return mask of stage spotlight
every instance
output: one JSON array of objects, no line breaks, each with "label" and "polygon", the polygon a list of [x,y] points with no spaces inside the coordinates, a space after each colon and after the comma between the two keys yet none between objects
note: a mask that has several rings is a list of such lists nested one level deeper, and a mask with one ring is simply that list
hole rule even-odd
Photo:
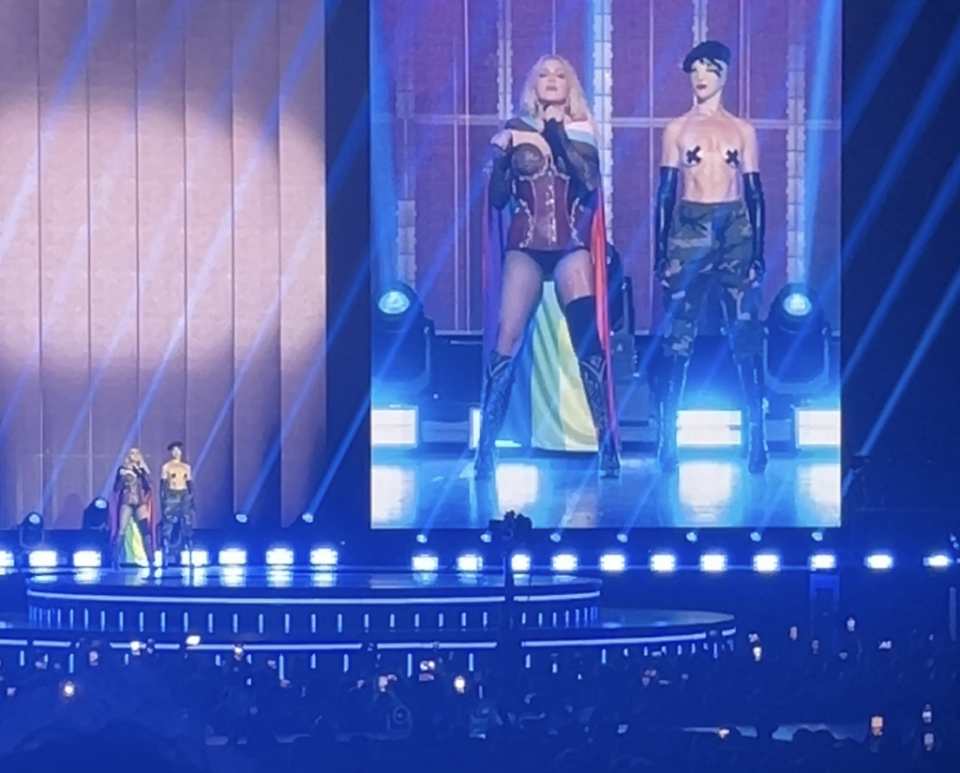
[{"label": "stage spotlight", "polygon": [[676,571],[676,557],[671,554],[655,554],[651,556],[650,565],[651,570],[656,573],[670,573]]},{"label": "stage spotlight", "polygon": [[929,568],[947,568],[955,563],[953,559],[948,555],[944,553],[940,553],[927,556],[923,559],[924,565]]},{"label": "stage spotlight", "polygon": [[301,514],[300,518],[302,522],[309,525],[314,523],[314,514],[311,512],[305,512]]},{"label": "stage spotlight", "polygon": [[457,569],[459,573],[470,574],[482,572],[483,562],[482,556],[472,553],[466,553],[459,556],[457,560]]},{"label": "stage spotlight", "polygon": [[822,531],[814,531],[811,535],[812,540],[816,542],[823,542],[824,536]]},{"label": "stage spotlight", "polygon": [[794,412],[795,416],[795,435],[797,448],[801,450],[839,448],[841,444],[841,416],[839,408],[825,408],[797,407]]},{"label": "stage spotlight", "polygon": [[753,531],[750,535],[750,541],[757,543],[761,542],[762,538],[761,533],[757,531]]},{"label": "stage spotlight", "polygon": [[763,553],[754,556],[753,565],[755,571],[759,573],[775,573],[779,571],[780,565],[780,560],[778,555],[770,553]]},{"label": "stage spotlight", "polygon": [[229,567],[244,566],[247,561],[247,554],[244,549],[235,547],[221,549],[218,556],[218,562],[220,566]]},{"label": "stage spotlight", "polygon": [[616,537],[617,541],[623,544],[627,543],[629,539],[629,534],[626,532],[619,532]]},{"label": "stage spotlight", "polygon": [[414,572],[423,573],[434,573],[438,571],[439,567],[439,559],[435,554],[420,554],[414,555],[412,559],[412,568]]},{"label": "stage spotlight", "polygon": [[606,553],[600,556],[599,567],[602,572],[609,573],[620,573],[625,571],[627,565],[626,556],[622,553]]},{"label": "stage spotlight", "polygon": [[266,565],[270,567],[288,567],[293,565],[295,558],[293,550],[285,547],[274,547],[267,550],[265,557]]},{"label": "stage spotlight", "polygon": [[78,550],[73,555],[73,566],[78,569],[95,569],[100,567],[102,559],[100,551],[94,550]]},{"label": "stage spotlight", "polygon": [[416,540],[418,544],[426,544],[428,541],[428,537],[426,533],[421,533],[417,534]]},{"label": "stage spotlight", "polygon": [[56,568],[58,564],[58,556],[56,550],[36,549],[29,552],[28,560],[28,564],[31,569],[49,569]]},{"label": "stage spotlight", "polygon": [[245,513],[237,513],[234,518],[236,523],[242,525],[247,525],[249,522],[249,516]]},{"label": "stage spotlight", "polygon": [[726,556],[720,553],[706,553],[701,556],[700,565],[701,571],[708,573],[720,573],[725,571],[727,567],[727,561]]},{"label": "stage spotlight", "polygon": [[532,565],[532,561],[530,555],[526,553],[515,553],[511,558],[511,568],[514,573],[524,574],[529,573]]},{"label": "stage spotlight", "polygon": [[312,566],[327,569],[336,567],[338,562],[338,550],[327,547],[319,547],[311,550],[310,557],[310,562]]},{"label": "stage spotlight", "polygon": [[7,550],[0,550],[0,570],[11,569],[15,568],[16,562],[14,553]]},{"label": "stage spotlight", "polygon": [[809,395],[821,392],[829,380],[829,329],[821,303],[812,288],[804,284],[792,283],[783,287],[773,302],[767,321],[766,359],[767,385],[772,392],[787,395]]},{"label": "stage spotlight", "polygon": [[86,531],[90,531],[106,533],[109,528],[109,522],[108,504],[106,499],[102,497],[97,497],[87,506],[82,515],[82,529]]},{"label": "stage spotlight", "polygon": [[562,538],[562,533],[559,531],[553,531],[550,535],[549,539],[555,543],[559,543]]},{"label": "stage spotlight", "polygon": [[811,556],[809,564],[812,571],[833,571],[836,567],[836,555],[829,553],[819,553]]},{"label": "stage spotlight", "polygon": [[489,544],[492,541],[493,537],[492,533],[488,530],[481,533],[480,538],[481,542]]},{"label": "stage spotlight", "polygon": [[685,538],[689,543],[696,543],[698,539],[697,532],[691,531],[686,533]]},{"label": "stage spotlight", "polygon": [[552,568],[554,572],[563,573],[567,573],[576,571],[578,565],[578,561],[576,556],[570,553],[561,553],[553,556],[552,563]]},{"label": "stage spotlight", "polygon": [[181,563],[183,566],[204,567],[209,564],[209,555],[207,551],[203,549],[195,549],[191,551],[185,550],[181,551]]},{"label": "stage spotlight", "polygon": [[396,283],[384,287],[379,296],[374,313],[372,351],[373,393],[417,395],[429,382],[431,375],[431,354],[434,325],[425,317],[422,305],[414,290],[407,285]]},{"label": "stage spotlight", "polygon": [[201,642],[201,636],[197,634],[190,634],[185,639],[185,647],[197,647]]},{"label": "stage spotlight", "polygon": [[19,539],[21,547],[25,550],[32,550],[42,545],[44,541],[45,532],[43,516],[37,512],[31,512],[24,518],[19,527]]},{"label": "stage spotlight", "polygon": [[677,429],[677,447],[706,449],[723,448],[734,448],[742,445],[742,416],[740,410],[682,410],[678,412]]},{"label": "stage spotlight", "polygon": [[880,571],[892,569],[893,563],[893,559],[891,555],[887,553],[876,553],[868,556],[865,561],[866,566],[871,569]]}]

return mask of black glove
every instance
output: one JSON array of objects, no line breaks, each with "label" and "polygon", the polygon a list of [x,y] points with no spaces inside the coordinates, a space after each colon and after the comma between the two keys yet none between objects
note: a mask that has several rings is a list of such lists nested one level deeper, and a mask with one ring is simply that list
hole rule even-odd
[{"label": "black glove", "polygon": [[750,269],[754,274],[754,281],[758,283],[762,281],[766,268],[764,254],[765,220],[765,204],[763,190],[759,173],[744,174],[744,195],[749,217],[753,232],[753,243]]},{"label": "black glove", "polygon": [[499,210],[503,209],[508,203],[512,194],[512,188],[510,176],[511,153],[495,146],[492,151],[494,155],[491,165],[491,173],[489,185],[489,202],[492,207]]},{"label": "black glove", "polygon": [[580,151],[569,138],[562,122],[551,119],[544,122],[543,137],[550,147],[555,159],[563,159],[569,172],[590,192],[599,189],[600,181],[599,155],[589,155]]},{"label": "black glove", "polygon": [[674,167],[660,167],[660,180],[656,200],[655,223],[655,243],[656,247],[655,262],[655,274],[659,281],[664,282],[669,264],[668,246],[670,229],[676,202],[679,177],[679,170]]}]

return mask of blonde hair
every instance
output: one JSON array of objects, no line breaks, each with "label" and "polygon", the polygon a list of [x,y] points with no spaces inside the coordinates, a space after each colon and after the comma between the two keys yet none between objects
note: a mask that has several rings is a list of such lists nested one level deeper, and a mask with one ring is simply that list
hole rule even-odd
[{"label": "blonde hair", "polygon": [[131,465],[134,461],[139,461],[139,465],[148,475],[150,471],[143,455],[139,448],[133,447],[128,452],[125,458],[124,463],[127,465]]},{"label": "blonde hair", "polygon": [[593,118],[589,108],[586,95],[576,71],[567,59],[554,53],[540,57],[528,73],[522,93],[520,105],[523,114],[535,120],[539,124],[543,124],[540,117],[541,105],[536,93],[536,86],[542,68],[549,62],[558,62],[564,70],[569,86],[569,92],[566,107],[566,113],[574,121],[586,121],[593,125]]}]

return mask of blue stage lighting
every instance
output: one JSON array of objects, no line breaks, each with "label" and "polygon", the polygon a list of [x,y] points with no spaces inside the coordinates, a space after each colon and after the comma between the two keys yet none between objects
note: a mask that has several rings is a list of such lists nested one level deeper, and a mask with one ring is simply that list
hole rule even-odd
[{"label": "blue stage lighting", "polygon": [[627,563],[626,556],[622,553],[606,553],[600,556],[599,566],[600,570],[606,573],[620,573],[626,570]]},{"label": "blue stage lighting", "polygon": [[393,288],[382,293],[377,303],[378,308],[385,316],[397,316],[405,314],[410,308],[412,304],[410,295],[402,289],[398,288]]},{"label": "blue stage lighting", "polygon": [[457,571],[466,574],[478,573],[483,569],[483,561],[482,556],[474,553],[466,553],[459,556],[457,560]]},{"label": "blue stage lighting", "polygon": [[696,543],[698,539],[698,534],[694,531],[689,531],[685,536],[686,540],[691,543]]},{"label": "blue stage lighting", "polygon": [[371,409],[371,447],[376,448],[411,449],[418,447],[419,437],[419,412],[416,406],[392,406]]},{"label": "blue stage lighting", "polygon": [[771,553],[763,553],[754,556],[753,565],[754,570],[759,573],[775,573],[779,571],[780,567],[780,559],[778,555]]},{"label": "blue stage lighting", "polygon": [[677,562],[675,555],[663,553],[665,554],[655,554],[651,556],[650,563],[651,570],[656,573],[673,573],[676,569]]},{"label": "blue stage lighting", "polygon": [[924,557],[924,565],[929,568],[947,568],[955,563],[954,559],[944,553],[939,553]]},{"label": "blue stage lighting", "polygon": [[831,571],[836,569],[836,555],[829,553],[819,553],[811,556],[809,563],[810,569],[814,571]]},{"label": "blue stage lighting", "polygon": [[578,564],[578,559],[573,553],[561,553],[553,556],[552,563],[552,570],[559,573],[567,573],[576,571]]},{"label": "blue stage lighting", "polygon": [[32,550],[39,547],[43,544],[45,535],[44,528],[44,520],[41,514],[37,512],[31,512],[24,518],[19,527],[19,537],[21,547],[26,550]]},{"label": "blue stage lighting", "polygon": [[628,542],[629,538],[629,534],[626,532],[619,532],[616,537],[617,541],[624,544]]},{"label": "blue stage lighting", "polygon": [[11,569],[15,567],[15,557],[13,553],[7,550],[0,550],[0,570]]},{"label": "blue stage lighting", "polygon": [[767,322],[768,329],[766,366],[768,386],[773,393],[787,395],[810,395],[822,393],[829,380],[829,341],[830,331],[823,308],[815,292],[807,285],[792,283],[782,288],[771,307]]},{"label": "blue stage lighting", "polygon": [[511,567],[513,572],[522,574],[529,573],[532,563],[530,555],[525,553],[516,553],[511,558]]},{"label": "blue stage lighting", "polygon": [[31,569],[49,569],[56,568],[58,564],[58,553],[54,550],[50,550],[44,549],[42,550],[33,550],[29,553],[28,564]]},{"label": "blue stage lighting", "polygon": [[312,512],[304,512],[301,516],[301,520],[306,524],[310,524],[314,523],[315,517]]},{"label": "blue stage lighting", "polygon": [[249,521],[249,516],[245,513],[236,513],[235,516],[235,521],[239,524],[246,525]]},{"label": "blue stage lighting", "polygon": [[439,567],[439,560],[436,555],[428,554],[418,554],[413,556],[412,561],[412,568],[414,572],[425,573],[434,573],[438,571]]},{"label": "blue stage lighting", "polygon": [[329,569],[337,566],[339,556],[337,550],[329,547],[319,547],[313,549],[310,554],[310,562],[312,566]]},{"label": "blue stage lighting", "polygon": [[284,547],[274,547],[267,550],[265,559],[267,566],[279,566],[284,567],[293,566],[295,559],[294,552],[292,549]]},{"label": "blue stage lighting", "polygon": [[218,556],[218,562],[220,566],[229,567],[244,566],[247,561],[247,555],[245,549],[234,547],[221,549]]},{"label": "blue stage lighting", "polygon": [[782,300],[782,306],[785,313],[793,317],[804,317],[810,314],[813,310],[813,304],[808,296],[801,292],[791,292]]},{"label": "blue stage lighting", "polygon": [[93,506],[98,509],[106,509],[108,506],[107,500],[102,497],[96,497],[93,502]]},{"label": "blue stage lighting", "polygon": [[94,550],[78,550],[73,555],[73,567],[80,569],[95,569],[101,567],[101,555],[100,551]]},{"label": "blue stage lighting", "polygon": [[562,533],[559,531],[555,531],[550,534],[550,540],[555,543],[559,543],[562,538]]},{"label": "blue stage lighting", "polygon": [[868,556],[865,561],[867,567],[874,570],[887,570],[892,568],[893,564],[893,559],[891,555],[887,553],[877,553]]},{"label": "blue stage lighting", "polygon": [[428,540],[428,537],[426,533],[419,533],[416,537],[417,543],[422,544],[426,544]]},{"label": "blue stage lighting", "polygon": [[762,535],[757,531],[753,531],[750,535],[750,541],[758,543],[762,540]]},{"label": "blue stage lighting", "polygon": [[706,553],[701,556],[700,565],[701,571],[709,573],[717,573],[724,572],[727,567],[727,559],[725,555],[720,553]]}]

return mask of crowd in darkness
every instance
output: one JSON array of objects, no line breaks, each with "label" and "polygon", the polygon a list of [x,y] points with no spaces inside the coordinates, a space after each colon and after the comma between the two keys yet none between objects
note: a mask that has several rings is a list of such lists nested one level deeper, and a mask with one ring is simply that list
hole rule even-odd
[{"label": "crowd in darkness", "polygon": [[816,637],[795,628],[758,634],[745,630],[734,648],[696,654],[612,652],[603,664],[587,652],[545,659],[517,672],[488,667],[468,673],[462,654],[427,653],[412,674],[374,653],[355,660],[349,674],[290,669],[281,677],[276,660],[250,658],[239,648],[219,664],[207,653],[141,651],[129,657],[100,649],[95,641],[79,643],[72,675],[54,658],[0,665],[0,769],[5,773],[88,770],[185,771],[360,772],[384,770],[581,773],[654,773],[784,771],[802,773],[960,771],[960,648],[949,636],[918,631],[889,632],[889,638],[864,635],[853,617],[836,621],[830,634]]}]

